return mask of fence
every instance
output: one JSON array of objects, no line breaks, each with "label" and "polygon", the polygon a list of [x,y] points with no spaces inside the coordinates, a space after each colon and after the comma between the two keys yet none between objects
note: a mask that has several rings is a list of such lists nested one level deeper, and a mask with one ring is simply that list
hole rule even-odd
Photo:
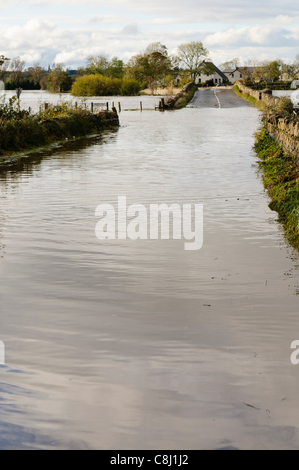
[{"label": "fence", "polygon": [[[162,111],[166,108],[164,98],[160,99],[158,106],[157,104],[152,108],[145,108],[142,101],[139,102],[139,108],[122,108],[122,104],[119,102],[117,103],[117,107],[119,114],[123,111],[149,111],[158,110]],[[85,109],[90,108],[91,113],[97,113],[110,110],[110,102],[92,102],[88,104],[85,102]],[[39,113],[41,114],[43,110],[49,109],[50,103],[45,103],[41,106],[39,106]],[[111,102],[111,110],[116,112],[115,102]],[[73,103],[76,110],[78,107],[78,103],[77,102]]]}]

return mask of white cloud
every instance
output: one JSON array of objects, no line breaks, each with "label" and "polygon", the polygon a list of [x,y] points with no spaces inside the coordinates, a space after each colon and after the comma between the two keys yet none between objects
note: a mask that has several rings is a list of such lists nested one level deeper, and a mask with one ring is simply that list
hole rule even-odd
[{"label": "white cloud", "polygon": [[41,57],[41,55],[40,53],[33,50],[32,51],[28,51],[27,53],[21,55],[20,58],[21,60],[26,62],[27,63],[31,63],[33,64],[35,62],[40,61]]},{"label": "white cloud", "polygon": [[262,44],[266,45],[280,38],[285,37],[286,31],[279,27],[274,25],[264,25],[262,26],[250,27],[246,27],[238,29],[234,29],[232,28],[228,30],[214,33],[209,35],[205,38],[205,43],[207,46],[235,44],[240,43],[240,45],[246,43],[255,43],[260,45]]},{"label": "white cloud", "polygon": [[207,3],[203,0],[185,0],[183,4],[180,0],[152,0],[148,3],[137,0],[91,0],[0,0],[0,8],[6,13],[0,17],[0,36],[1,52],[9,57],[20,56],[30,65],[34,60],[40,60],[45,66],[54,61],[63,62],[72,67],[84,64],[87,56],[91,54],[104,54],[128,60],[135,53],[145,49],[149,43],[158,41],[166,45],[171,53],[180,43],[199,40],[207,47],[216,63],[222,62],[230,57],[239,56],[244,60],[250,57],[287,57],[291,59],[298,53],[297,47],[299,36],[299,15],[298,0],[289,0],[283,3],[279,0],[253,0],[247,3],[240,0],[211,0]]},{"label": "white cloud", "polygon": [[290,25],[295,23],[299,21],[299,17],[298,16],[294,17],[291,17],[287,15],[279,15],[273,19],[273,23],[275,24],[282,25]]}]

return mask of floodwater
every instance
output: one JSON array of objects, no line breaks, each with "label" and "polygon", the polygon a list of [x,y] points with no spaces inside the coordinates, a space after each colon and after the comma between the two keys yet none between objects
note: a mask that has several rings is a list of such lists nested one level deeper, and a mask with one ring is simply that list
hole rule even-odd
[{"label": "floodwater", "polygon": [[281,97],[285,97],[290,98],[290,97],[295,90],[273,90],[272,94],[274,95],[272,96]]},{"label": "floodwater", "polygon": [[[6,365],[0,367],[0,448],[45,449],[299,449],[299,367],[291,363],[291,342],[299,338],[298,323],[299,278],[297,254],[287,247],[275,213],[270,210],[255,163],[254,134],[261,122],[258,109],[244,105],[236,108],[188,108],[173,112],[122,112],[120,129],[104,133],[100,138],[72,143],[23,167],[0,173],[0,211],[1,339],[6,347]],[[204,240],[202,250],[184,251],[184,240],[97,240],[95,209],[99,204],[109,203],[116,207],[118,196],[127,196],[127,204],[178,203],[202,203],[204,207]],[[138,98],[130,98],[130,108],[140,103]],[[148,103],[153,107],[157,99],[149,97]]]},{"label": "floodwater", "polygon": [[[118,110],[118,103],[121,103],[121,110],[130,109],[140,109],[140,102],[142,102],[143,109],[150,109],[154,110],[155,106],[159,105],[160,96],[151,97],[153,96],[144,95],[139,97],[129,97],[117,96],[113,97],[109,96],[105,97],[75,97],[67,93],[56,94],[45,91],[36,90],[34,91],[23,91],[20,98],[21,108],[26,109],[31,108],[33,112],[37,112],[42,105],[46,103],[52,104],[63,103],[69,103],[90,106],[90,103],[106,105],[108,103],[109,109],[111,109],[114,103]],[[2,96],[0,88],[0,95],[7,103],[10,97],[16,96],[15,91],[2,91]]]}]

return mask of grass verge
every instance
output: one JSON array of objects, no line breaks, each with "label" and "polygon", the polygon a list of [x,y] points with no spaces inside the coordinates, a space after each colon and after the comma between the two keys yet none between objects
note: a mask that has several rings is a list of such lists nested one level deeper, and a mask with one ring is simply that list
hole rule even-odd
[{"label": "grass verge", "polygon": [[241,98],[249,102],[262,111],[266,108],[267,105],[266,104],[264,101],[260,101],[251,96],[247,94],[242,93],[238,86],[237,85],[233,87],[234,92]]},{"label": "grass verge", "polygon": [[262,175],[264,186],[272,200],[269,205],[270,209],[278,213],[278,219],[284,229],[287,241],[298,250],[299,248],[299,169],[297,165],[297,159],[289,154],[286,154],[270,135],[266,129],[262,129],[257,135],[255,147],[256,152],[260,160],[259,164],[262,171]]},{"label": "grass verge", "polygon": [[183,94],[176,102],[174,105],[173,109],[177,109],[175,110],[181,109],[187,106],[190,102],[194,96],[195,92],[199,89],[195,86],[193,86],[190,90],[184,93]]}]

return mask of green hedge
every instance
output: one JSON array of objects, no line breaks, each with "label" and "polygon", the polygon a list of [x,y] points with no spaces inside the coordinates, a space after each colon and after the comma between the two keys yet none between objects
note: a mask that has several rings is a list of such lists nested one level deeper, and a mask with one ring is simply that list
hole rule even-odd
[{"label": "green hedge", "polygon": [[94,75],[85,75],[76,79],[72,86],[71,93],[74,96],[118,96],[116,95],[129,96],[138,95],[141,89],[141,85],[138,81],[126,77],[122,79],[116,78],[112,78],[99,74]]}]

